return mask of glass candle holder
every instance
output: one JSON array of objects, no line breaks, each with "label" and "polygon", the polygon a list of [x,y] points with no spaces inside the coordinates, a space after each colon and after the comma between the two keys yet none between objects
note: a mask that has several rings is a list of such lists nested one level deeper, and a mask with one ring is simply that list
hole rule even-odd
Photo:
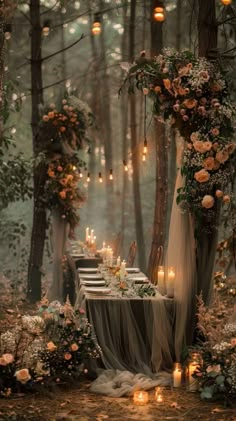
[{"label": "glass candle holder", "polygon": [[136,405],[146,405],[148,402],[149,401],[149,397],[148,392],[144,391],[135,391],[133,396],[133,400]]},{"label": "glass candle holder", "polygon": [[164,400],[163,397],[163,395],[161,387],[156,387],[155,392],[155,399],[158,404],[162,404]]},{"label": "glass candle holder", "polygon": [[202,362],[201,355],[200,353],[196,352],[191,352],[188,362],[186,375],[187,375],[186,381],[187,389],[190,392],[197,392],[199,388],[199,384],[198,380],[194,375],[197,371],[199,367],[201,367]]}]

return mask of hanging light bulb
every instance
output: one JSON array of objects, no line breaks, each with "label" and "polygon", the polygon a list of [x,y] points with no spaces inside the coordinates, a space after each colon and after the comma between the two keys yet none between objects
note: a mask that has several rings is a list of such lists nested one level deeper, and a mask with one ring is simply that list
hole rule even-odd
[{"label": "hanging light bulb", "polygon": [[153,19],[158,22],[163,22],[165,19],[165,11],[164,7],[163,2],[162,0],[157,0],[154,2]]},{"label": "hanging light bulb", "polygon": [[221,0],[221,3],[226,6],[230,5],[232,2],[232,0]]},{"label": "hanging light bulb", "polygon": [[123,160],[124,170],[126,172],[128,172],[128,168],[127,164],[125,160]]},{"label": "hanging light bulb", "polygon": [[113,180],[113,171],[114,170],[110,169],[109,180]]},{"label": "hanging light bulb", "polygon": [[79,168],[79,178],[82,179],[83,178],[83,174]]},{"label": "hanging light bulb", "polygon": [[12,29],[12,25],[10,24],[5,24],[4,31],[4,35],[6,40],[10,40],[11,38]]},{"label": "hanging light bulb", "polygon": [[142,161],[145,162],[146,160],[146,154],[143,153],[142,157]]},{"label": "hanging light bulb", "polygon": [[91,178],[90,180],[90,173],[88,173],[87,176],[87,182],[90,182]]},{"label": "hanging light bulb", "polygon": [[76,170],[77,169],[75,165],[74,164],[72,168],[75,172]]},{"label": "hanging light bulb", "polygon": [[42,32],[43,36],[47,37],[49,35],[50,31],[50,22],[51,21],[48,20],[44,21],[42,29]]},{"label": "hanging light bulb", "polygon": [[97,12],[94,16],[94,20],[92,26],[91,31],[93,35],[98,35],[100,34],[102,29],[101,26],[101,15],[98,13]]},{"label": "hanging light bulb", "polygon": [[99,182],[102,183],[103,182],[102,177],[102,175],[100,171],[99,174]]},{"label": "hanging light bulb", "polygon": [[147,153],[147,139],[145,139],[144,142],[143,150],[143,154],[146,155]]}]

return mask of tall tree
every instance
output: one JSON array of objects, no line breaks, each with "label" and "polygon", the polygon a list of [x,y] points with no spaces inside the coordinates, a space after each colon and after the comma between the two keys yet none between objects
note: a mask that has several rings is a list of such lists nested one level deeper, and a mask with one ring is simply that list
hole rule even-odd
[{"label": "tall tree", "polygon": [[[203,229],[199,236],[197,246],[197,290],[198,294],[202,292],[204,301],[208,303],[211,298],[213,285],[212,276],[215,258],[216,246],[217,246],[218,232],[216,228],[212,232],[208,233]],[[217,33],[216,10],[215,0],[199,0],[198,31],[199,56],[208,58],[209,59],[216,59],[217,45]]]},{"label": "tall tree", "polygon": [[[139,146],[137,136],[136,108],[136,99],[134,94],[130,96],[130,119],[131,141],[132,162],[133,168],[133,191],[134,199],[135,221],[136,234],[138,253],[138,259],[141,270],[146,270],[146,263],[144,242],[143,221],[141,201],[140,180],[140,175],[139,171],[140,159]],[[130,20],[129,43],[129,59],[131,63],[134,61],[135,51],[135,40],[136,6],[136,0],[131,0],[130,7]]]},{"label": "tall tree", "polygon": [[[156,144],[156,187],[155,204],[153,228],[152,243],[148,266],[148,273],[151,281],[155,283],[157,274],[157,266],[162,263],[164,248],[166,229],[167,200],[168,198],[168,164],[167,141],[165,134],[165,124],[156,117],[154,123],[154,133]],[[155,22],[152,17],[155,2],[152,0],[151,3],[151,53],[153,57],[159,55],[163,47],[163,39],[162,22]]]},{"label": "tall tree", "polygon": [[[34,302],[41,299],[41,282],[44,246],[46,233],[46,210],[41,201],[44,185],[46,175],[44,165],[35,166],[33,179],[34,183],[34,197],[33,224],[31,238],[31,243],[28,273],[28,288],[27,295],[31,302]],[[35,157],[39,151],[39,146],[37,142],[38,126],[40,118],[40,107],[43,103],[42,61],[41,49],[42,37],[42,31],[40,17],[40,0],[31,0],[30,3],[31,40],[31,96],[32,112],[31,121],[33,140],[33,152]]]}]

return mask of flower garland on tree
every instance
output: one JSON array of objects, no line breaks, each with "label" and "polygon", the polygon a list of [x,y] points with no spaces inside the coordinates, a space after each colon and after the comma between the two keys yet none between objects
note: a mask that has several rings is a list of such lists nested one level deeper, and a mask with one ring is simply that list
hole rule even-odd
[{"label": "flower garland on tree", "polygon": [[80,168],[86,165],[77,155],[78,150],[83,149],[83,141],[88,141],[87,136],[87,129],[92,123],[92,115],[90,111],[84,108],[84,105],[79,100],[71,98],[64,98],[58,108],[54,103],[44,112],[39,127],[38,138],[39,152],[43,152],[46,157],[46,178],[43,201],[48,209],[53,210],[57,210],[63,219],[69,223],[72,232],[79,221],[77,210],[84,198],[79,188],[80,174]]},{"label": "flower garland on tree", "polygon": [[229,212],[232,205],[232,185],[235,157],[235,145],[232,141],[233,127],[232,121],[235,111],[230,101],[228,87],[222,71],[219,67],[203,58],[196,59],[192,53],[187,51],[179,53],[167,49],[152,61],[145,58],[141,64],[135,64],[130,68],[125,82],[129,81],[129,92],[134,92],[135,87],[143,91],[143,95],[148,95],[152,98],[154,114],[162,114],[165,120],[171,118],[172,127],[177,128],[185,140],[185,147],[181,171],[185,179],[185,185],[178,190],[177,203],[196,217],[196,229],[201,229],[204,221],[205,229],[211,230],[216,223],[219,203],[223,203]]}]

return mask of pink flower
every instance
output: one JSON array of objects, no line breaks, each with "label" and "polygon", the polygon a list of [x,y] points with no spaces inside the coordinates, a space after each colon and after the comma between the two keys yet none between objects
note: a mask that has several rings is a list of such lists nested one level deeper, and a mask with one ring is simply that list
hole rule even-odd
[{"label": "pink flower", "polygon": [[206,370],[207,372],[208,373],[215,372],[219,374],[221,372],[221,368],[220,364],[216,364],[218,365],[209,365]]}]

